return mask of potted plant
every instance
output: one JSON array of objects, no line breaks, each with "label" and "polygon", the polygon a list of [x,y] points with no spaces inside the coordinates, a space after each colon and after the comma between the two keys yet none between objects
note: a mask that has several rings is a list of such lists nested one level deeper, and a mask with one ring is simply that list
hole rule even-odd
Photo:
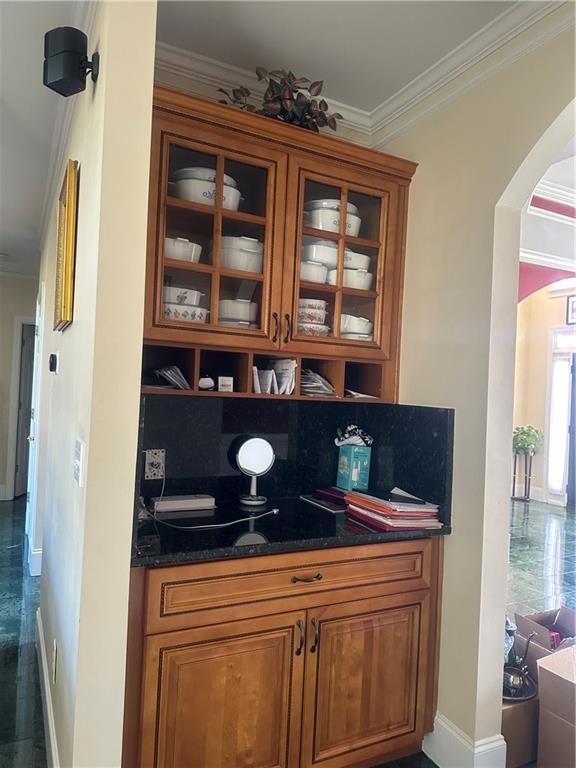
[{"label": "potted plant", "polygon": [[[516,500],[529,501],[530,495],[532,464],[533,457],[540,446],[543,438],[543,432],[531,425],[519,426],[514,429],[512,442],[514,457],[512,498]],[[516,496],[517,459],[522,455],[524,456],[524,496]]]},{"label": "potted plant", "polygon": [[220,103],[231,104],[245,110],[273,118],[317,132],[322,127],[327,126],[335,131],[337,127],[337,119],[342,119],[342,114],[329,112],[327,102],[323,99],[319,99],[323,86],[323,81],[312,81],[305,77],[296,77],[293,72],[284,69],[268,71],[262,67],[256,67],[256,75],[260,81],[267,81],[267,87],[263,97],[262,105],[258,107],[248,101],[251,91],[243,85],[229,91],[222,88],[217,89],[226,96],[228,100],[221,99]]}]

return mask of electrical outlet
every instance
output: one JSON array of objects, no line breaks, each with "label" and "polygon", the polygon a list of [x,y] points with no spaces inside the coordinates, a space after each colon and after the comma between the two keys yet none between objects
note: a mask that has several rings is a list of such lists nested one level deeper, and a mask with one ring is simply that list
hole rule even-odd
[{"label": "electrical outlet", "polygon": [[165,478],[165,449],[147,449],[145,452],[145,463],[144,480],[160,480]]},{"label": "electrical outlet", "polygon": [[51,663],[51,675],[52,685],[56,685],[57,665],[57,642],[56,638],[53,638],[52,654]]}]

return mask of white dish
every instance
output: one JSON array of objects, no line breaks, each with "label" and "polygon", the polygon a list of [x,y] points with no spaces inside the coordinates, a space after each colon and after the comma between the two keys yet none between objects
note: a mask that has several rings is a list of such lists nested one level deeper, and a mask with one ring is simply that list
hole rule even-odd
[{"label": "white dish", "polygon": [[[171,181],[175,182],[184,179],[194,179],[215,182],[216,178],[216,171],[213,169],[205,167],[188,167],[180,169],[173,174]],[[224,174],[224,184],[237,189],[237,183],[233,178],[228,175]]]},{"label": "white dish", "polygon": [[[207,205],[214,205],[216,190],[216,186],[214,182],[207,181],[196,179],[182,179],[175,182],[174,189],[176,197],[193,202],[201,203]],[[240,191],[230,186],[224,186],[222,204],[225,209],[234,210],[238,210],[241,197]]]},{"label": "white dish", "polygon": [[326,311],[328,305],[327,301],[316,298],[299,298],[299,308],[319,309]]},{"label": "white dish", "polygon": [[165,319],[174,320],[185,322],[205,323],[209,314],[208,310],[201,307],[197,307],[173,303],[165,302],[163,308],[163,315]]},{"label": "white dish", "polygon": [[344,257],[344,268],[355,269],[369,270],[371,262],[371,258],[369,256],[349,250],[345,250]]},{"label": "white dish", "polygon": [[222,267],[226,268],[258,273],[262,273],[263,254],[254,252],[234,250],[221,250],[220,261]]},{"label": "white dish", "polygon": [[165,302],[171,304],[193,307],[197,307],[199,305],[201,297],[205,295],[197,290],[174,286],[165,286],[163,289],[163,297]]},{"label": "white dish", "polygon": [[238,299],[234,300],[219,300],[219,321],[246,321],[255,322],[258,311],[258,304],[245,299]]},{"label": "white dish", "polygon": [[364,335],[371,334],[373,329],[373,322],[366,318],[356,316],[342,313],[340,326],[341,334],[359,334]]},{"label": "white dish", "polygon": [[165,240],[164,254],[166,258],[194,262],[198,262],[202,251],[202,246],[196,243],[192,242],[185,238],[172,238],[166,237]]},{"label": "white dish", "polygon": [[346,339],[350,339],[368,341],[373,341],[373,333],[366,334],[358,333],[342,333],[340,338]]},{"label": "white dish", "polygon": [[248,321],[228,320],[224,320],[220,319],[219,324],[224,326],[231,327],[255,328],[259,327],[257,323],[252,323]]},{"label": "white dish", "polygon": [[299,334],[310,336],[327,336],[330,331],[330,327],[325,325],[313,323],[300,323],[299,321],[297,328]]},{"label": "white dish", "polygon": [[324,240],[320,240],[312,238],[304,238],[301,251],[302,255],[302,260],[308,262],[315,262],[323,264],[328,268],[332,268],[336,267],[338,259],[338,245],[332,241]]},{"label": "white dish", "polygon": [[262,242],[255,238],[243,236],[221,236],[221,250],[239,250],[262,254],[264,246]]},{"label": "white dish", "polygon": [[[310,211],[304,211],[304,220],[306,225],[313,228],[326,231],[336,232],[340,232],[340,213],[333,210],[321,209]],[[348,213],[346,225],[346,234],[352,236],[357,236],[359,232],[361,224],[361,219],[357,216]]]},{"label": "white dish", "polygon": [[301,264],[300,275],[302,280],[318,283],[325,283],[327,277],[328,271],[327,267],[323,264],[311,261],[303,261]]},{"label": "white dish", "polygon": [[[370,290],[373,279],[373,274],[363,270],[343,269],[343,283],[344,287],[349,287],[364,290]],[[337,274],[337,270],[331,270],[328,274],[327,284],[336,285]]]},{"label": "white dish", "polygon": [[302,308],[298,308],[298,323],[313,323],[323,325],[326,318],[326,310],[322,309]]},{"label": "white dish", "polygon": [[[304,208],[305,211],[310,211],[322,209],[337,211],[341,210],[341,199],[326,198],[324,199],[311,200],[305,203]],[[358,214],[358,207],[348,201],[347,206],[347,212],[356,215]]]}]

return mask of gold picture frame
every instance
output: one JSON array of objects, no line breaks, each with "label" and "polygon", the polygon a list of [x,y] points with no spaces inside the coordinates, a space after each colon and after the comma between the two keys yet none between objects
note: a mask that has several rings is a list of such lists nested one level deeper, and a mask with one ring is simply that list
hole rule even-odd
[{"label": "gold picture frame", "polygon": [[58,202],[57,259],[56,268],[54,324],[54,331],[62,331],[72,323],[73,317],[74,287],[78,187],[78,161],[68,160],[65,174]]}]

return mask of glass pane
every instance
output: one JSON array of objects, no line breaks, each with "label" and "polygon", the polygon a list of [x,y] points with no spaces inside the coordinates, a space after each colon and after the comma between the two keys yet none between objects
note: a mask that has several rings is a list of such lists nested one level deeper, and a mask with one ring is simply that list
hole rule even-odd
[{"label": "glass pane", "polygon": [[211,255],[211,246],[213,231],[213,215],[167,206],[166,211],[166,235],[164,245],[164,254],[165,258],[194,263],[210,264],[212,262]]},{"label": "glass pane", "polygon": [[262,274],[263,269],[264,257],[264,244],[265,230],[264,226],[243,222],[239,222],[224,218],[221,242],[220,264],[221,268],[238,270]]},{"label": "glass pane", "polygon": [[378,255],[379,253],[377,249],[355,246],[346,246],[344,256],[343,286],[349,288],[354,288],[362,290],[376,290],[375,278],[377,271]]},{"label": "glass pane", "polygon": [[164,275],[163,300],[163,315],[164,319],[181,323],[206,323],[210,321],[210,312],[211,276],[206,273],[195,272],[188,270],[180,270],[173,268],[166,268]]},{"label": "glass pane", "polygon": [[306,179],[304,193],[304,225],[310,227],[321,230],[338,233],[340,228],[341,189],[333,186]]},{"label": "glass pane", "polygon": [[340,320],[340,337],[346,339],[364,341],[372,341],[374,333],[375,305],[374,299],[353,295],[342,294],[342,306]]},{"label": "glass pane", "polygon": [[380,197],[371,196],[350,190],[348,196],[349,205],[354,207],[353,213],[355,213],[358,221],[354,221],[354,226],[349,232],[347,228],[347,235],[357,236],[375,241],[380,241],[380,225],[382,201]]},{"label": "glass pane", "polygon": [[317,283],[328,283],[331,278],[335,278],[338,259],[338,242],[333,240],[327,240],[306,236],[302,238],[300,273],[300,279],[306,282]]},{"label": "glass pane", "polygon": [[229,277],[220,277],[219,309],[218,324],[227,326],[249,329],[261,328],[262,282]]},{"label": "glass pane", "polygon": [[216,156],[176,145],[171,145],[169,155],[168,194],[174,197],[207,205],[214,205],[216,169]]},{"label": "glass pane", "polygon": [[333,324],[335,300],[335,294],[326,293],[321,294],[312,288],[301,287],[299,296],[298,311],[297,333],[301,336],[309,336],[322,337],[331,336],[333,332]]},{"label": "glass pane", "polygon": [[226,158],[224,185],[235,187],[240,193],[239,210],[259,216],[266,216],[267,169],[243,163]]}]

